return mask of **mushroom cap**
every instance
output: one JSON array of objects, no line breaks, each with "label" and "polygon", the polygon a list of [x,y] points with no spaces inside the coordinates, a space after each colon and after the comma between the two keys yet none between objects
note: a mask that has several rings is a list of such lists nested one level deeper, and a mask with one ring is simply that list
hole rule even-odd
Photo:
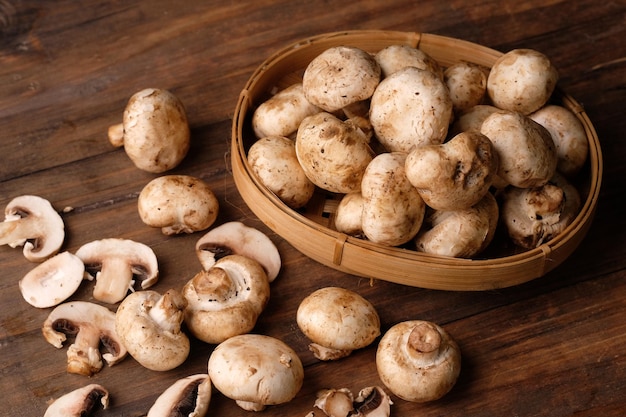
[{"label": "mushroom cap", "polygon": [[448,134],[453,137],[462,132],[469,131],[476,131],[480,132],[481,125],[486,118],[493,113],[501,110],[494,106],[486,104],[478,104],[459,113],[451,126]]},{"label": "mushroom cap", "polygon": [[246,334],[232,337],[219,344],[212,353],[208,362],[208,373],[215,388],[227,397],[237,401],[240,406],[250,406],[260,410],[265,406],[285,403],[293,399],[300,390],[303,384],[304,372],[302,363],[295,351],[281,340],[266,335]]},{"label": "mushroom cap", "polygon": [[266,136],[256,141],[249,149],[247,159],[252,170],[264,186],[272,192],[289,207],[296,209],[304,206],[311,199],[316,187],[306,175],[296,155],[295,142],[283,136]]},{"label": "mushroom cap", "polygon": [[12,247],[23,246],[23,254],[30,262],[41,262],[58,253],[65,239],[64,221],[47,199],[33,195],[23,195],[15,198],[8,203],[5,209],[5,220],[0,225],[0,245],[7,244]]},{"label": "mushroom cap", "polygon": [[409,152],[413,147],[428,144],[440,144],[445,140],[449,124],[452,119],[453,111],[453,106],[448,89],[444,82],[430,71],[419,69],[415,67],[405,67],[382,80],[372,96],[370,106],[370,120],[376,136],[382,145],[389,151]]},{"label": "mushroom cap", "polygon": [[408,45],[398,44],[394,44],[386,47],[377,52],[374,57],[381,68],[383,77],[387,77],[392,74],[406,67],[410,66],[429,71],[436,75],[438,78],[443,79],[443,70],[437,61],[432,57],[420,49]]},{"label": "mushroom cap", "polygon": [[558,72],[547,56],[535,50],[529,49],[513,49],[504,54],[496,60],[491,68],[487,82],[487,91],[490,99],[496,107],[506,110],[518,112],[527,115],[544,106],[554,91],[559,77]]},{"label": "mushroom cap", "polygon": [[205,417],[211,400],[211,391],[212,385],[208,374],[195,374],[179,379],[167,388],[156,400],[148,412],[147,417],[168,417],[175,416],[194,417]]},{"label": "mushroom cap", "polygon": [[185,309],[185,323],[193,335],[199,339],[209,343],[217,344],[233,336],[249,332],[253,329],[259,316],[267,304],[270,294],[269,281],[263,268],[256,260],[240,255],[229,255],[219,260],[208,270],[200,272],[184,285],[182,293],[188,303]]},{"label": "mushroom cap", "polygon": [[125,297],[128,291],[132,290],[135,279],[140,279],[142,289],[147,289],[157,282],[159,273],[156,255],[150,247],[142,243],[127,239],[113,238],[91,241],[81,246],[75,254],[84,262],[87,272],[95,274],[96,282],[93,294],[95,299],[112,304],[119,302]]},{"label": "mushroom cap", "polygon": [[138,198],[138,210],[141,220],[147,225],[152,227],[161,228],[163,234],[170,235],[184,233],[191,233],[209,228],[216,220],[219,209],[219,202],[212,190],[206,182],[196,177],[185,175],[165,175],[151,180],[141,191]]},{"label": "mushroom cap", "polygon": [[103,409],[107,409],[109,402],[109,392],[102,385],[93,383],[74,390],[63,395],[55,400],[46,410],[44,417],[83,417],[91,414],[97,407],[97,402],[99,401]]},{"label": "mushroom cap", "polygon": [[444,71],[444,81],[449,89],[454,111],[457,114],[471,108],[484,102],[486,96],[487,78],[489,73],[489,69],[477,64],[465,61],[461,61],[450,66]]},{"label": "mushroom cap", "polygon": [[33,306],[39,308],[45,308],[55,306],[69,298],[79,287],[83,279],[85,271],[84,265],[81,259],[72,253],[65,251],[50,258],[37,266],[26,274],[19,282],[19,288],[24,299]]},{"label": "mushroom cap", "polygon": [[144,290],[135,292],[126,297],[119,306],[115,315],[115,328],[117,333],[131,356],[144,367],[157,371],[164,371],[174,369],[185,361],[190,351],[190,343],[188,337],[181,331],[180,326],[183,320],[183,313],[186,303],[184,298],[174,290],[170,290],[163,295],[151,290]]},{"label": "mushroom cap", "polygon": [[371,54],[361,49],[350,46],[335,46],[327,49],[311,60],[304,72],[302,83],[305,96],[310,103],[328,112],[334,112],[352,103],[370,98],[380,80],[381,69]]},{"label": "mushroom cap", "polygon": [[327,287],[316,290],[302,300],[297,310],[296,321],[301,331],[313,342],[327,348],[350,351],[368,346],[380,335],[380,319],[373,305],[359,294],[344,288],[336,287]]},{"label": "mushroom cap", "polygon": [[[67,354],[68,358],[67,372],[85,375],[91,375],[99,371],[103,366],[101,358],[105,360],[109,366],[113,366],[125,358],[127,349],[115,330],[115,313],[102,305],[84,301],[73,301],[61,304],[54,308],[49,314],[42,327],[42,332],[46,341],[57,348],[61,348],[69,335],[75,336],[74,343],[69,346]],[[100,354],[101,344],[106,349],[106,353]]]},{"label": "mushroom cap", "polygon": [[373,158],[373,153],[368,143],[368,139],[363,131],[352,123],[343,121],[328,112],[321,112],[303,119],[298,130],[296,140],[296,154],[299,162],[306,176],[316,185],[325,190],[338,193],[348,193],[359,189],[364,170]]},{"label": "mushroom cap", "polygon": [[338,204],[335,216],[335,229],[340,232],[353,236],[361,236],[363,232],[362,227],[363,197],[360,191],[348,193],[343,196]]},{"label": "mushroom cap", "polygon": [[456,343],[444,329],[434,323],[418,320],[410,320],[393,325],[383,336],[380,340],[376,354],[376,365],[379,376],[384,385],[395,395],[406,401],[419,402],[433,401],[442,397],[452,389],[460,373],[461,365],[461,356],[459,347]]}]

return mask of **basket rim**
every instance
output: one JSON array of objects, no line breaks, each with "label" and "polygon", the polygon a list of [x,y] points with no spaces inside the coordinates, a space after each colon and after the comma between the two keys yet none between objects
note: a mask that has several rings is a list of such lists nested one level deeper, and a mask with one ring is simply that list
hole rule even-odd
[{"label": "basket rim", "polygon": [[[332,267],[354,275],[380,279],[418,287],[441,289],[478,290],[507,287],[531,280],[544,275],[558,265],[561,261],[554,262],[553,255],[561,250],[570,251],[572,237],[586,234],[595,213],[602,181],[603,165],[600,144],[594,127],[581,105],[572,97],[557,88],[556,92],[565,106],[572,110],[583,125],[589,142],[589,159],[591,175],[588,194],[580,211],[572,223],[559,235],[535,248],[518,253],[499,257],[483,259],[472,259],[454,258],[426,253],[404,248],[388,247],[342,233],[324,226],[290,208],[261,183],[248,164],[243,136],[243,128],[246,116],[253,107],[253,96],[258,89],[263,87],[261,80],[268,75],[268,70],[291,55],[301,53],[307,48],[323,46],[328,43],[337,42],[347,44],[370,37],[387,41],[404,42],[417,47],[435,48],[440,45],[452,42],[468,51],[478,48],[494,60],[503,54],[493,49],[467,41],[428,33],[373,30],[355,30],[321,34],[293,42],[271,55],[258,66],[247,81],[239,96],[232,123],[232,142],[231,157],[236,185],[240,192],[244,181],[250,181],[257,194],[262,196],[285,216],[284,218],[301,224],[325,239],[334,242],[332,260],[312,258]],[[451,288],[446,284],[393,276],[371,276],[361,268],[353,268],[343,265],[342,257],[351,250],[366,251],[403,260],[425,268],[434,268],[457,275],[460,280],[466,272],[493,268],[505,270],[534,261],[541,266],[525,278],[491,279]],[[278,232],[279,225],[261,218],[264,223],[304,254],[311,257],[300,245],[296,246],[290,238]],[[256,214],[253,202],[245,201]],[[243,172],[237,172],[235,167],[241,168]]]}]

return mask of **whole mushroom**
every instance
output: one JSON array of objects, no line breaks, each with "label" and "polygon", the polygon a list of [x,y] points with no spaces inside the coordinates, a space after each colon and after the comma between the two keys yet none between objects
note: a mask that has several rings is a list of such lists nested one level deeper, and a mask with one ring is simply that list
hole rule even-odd
[{"label": "whole mushroom", "polygon": [[215,388],[225,396],[234,400],[241,408],[251,411],[261,411],[269,405],[283,404],[293,399],[301,389],[304,377],[304,370],[301,360],[293,349],[280,340],[267,335],[245,334],[232,337],[219,344],[211,354],[208,363],[208,374]]},{"label": "whole mushroom", "polygon": [[100,384],[93,383],[71,391],[54,400],[49,406],[45,412],[44,417],[85,417],[91,414],[98,406],[98,401],[103,409],[107,409],[109,404],[109,391]]},{"label": "whole mushroom", "polygon": [[380,334],[380,319],[373,305],[359,294],[344,288],[336,287],[327,287],[316,290],[302,300],[297,310],[296,319],[299,328],[310,341],[309,348],[319,360],[335,360],[348,356],[352,351],[366,347],[374,341]]},{"label": "whole mushroom", "polygon": [[351,236],[355,236],[359,237],[363,235],[362,224],[363,207],[364,201],[363,196],[360,191],[345,194],[341,199],[337,207],[334,220],[335,229],[340,232],[344,233]]},{"label": "whole mushroom", "polygon": [[436,75],[438,78],[443,79],[443,69],[435,59],[420,49],[408,45],[400,44],[393,44],[382,49],[375,54],[374,58],[381,68],[383,79],[398,71],[409,66],[429,71]]},{"label": "whole mushroom", "polygon": [[110,143],[117,147],[123,146],[126,153],[138,169],[153,173],[160,173],[174,168],[184,159],[190,147],[190,131],[185,110],[181,101],[172,93],[164,89],[146,88],[132,95],[128,102],[123,114],[123,122],[110,127],[108,133]]},{"label": "whole mushroom", "polygon": [[462,61],[452,65],[445,69],[444,74],[444,81],[449,89],[455,115],[457,115],[477,105],[481,105],[484,101],[486,96],[487,82],[489,69],[474,63]]},{"label": "whole mushroom", "polygon": [[447,332],[439,326],[431,322],[419,320],[410,320],[393,325],[381,338],[376,354],[376,365],[379,376],[386,387],[394,394],[404,400],[414,402],[424,402],[437,400],[449,392],[455,384],[460,373],[461,365],[461,356],[459,347]]},{"label": "whole mushroom", "polygon": [[141,191],[138,198],[138,210],[140,218],[146,225],[157,228],[161,228],[162,234],[171,235],[185,233],[192,233],[207,229],[216,221],[219,210],[219,201],[207,183],[199,178],[187,175],[166,175],[151,180]]}]

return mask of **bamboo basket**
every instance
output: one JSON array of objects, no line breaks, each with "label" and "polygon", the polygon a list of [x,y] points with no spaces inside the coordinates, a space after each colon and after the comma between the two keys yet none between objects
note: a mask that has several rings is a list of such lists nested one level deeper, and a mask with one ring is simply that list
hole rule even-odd
[{"label": "bamboo basket", "polygon": [[255,108],[274,93],[300,80],[305,68],[314,57],[330,47],[341,45],[355,46],[374,53],[391,44],[404,44],[419,48],[434,58],[444,67],[460,61],[468,61],[490,67],[502,53],[470,42],[427,33],[383,31],[348,31],[319,35],[291,44],[268,58],[254,72],[240,94],[233,118],[231,160],[235,184],[245,202],[259,219],[303,254],[327,266],[356,276],[383,280],[410,286],[441,290],[470,291],[488,290],[513,286],[541,277],[565,261],[579,245],[590,228],[597,204],[603,169],[600,145],[594,128],[580,104],[563,92],[556,91],[553,100],[573,111],[584,125],[589,142],[589,158],[579,186],[583,203],[580,213],[564,232],[534,249],[523,251],[509,247],[481,259],[460,259],[427,254],[410,249],[386,247],[333,230],[333,216],[340,197],[318,191],[306,207],[296,211],[287,206],[258,180],[247,162],[247,150],[256,139],[251,128],[251,117]]}]

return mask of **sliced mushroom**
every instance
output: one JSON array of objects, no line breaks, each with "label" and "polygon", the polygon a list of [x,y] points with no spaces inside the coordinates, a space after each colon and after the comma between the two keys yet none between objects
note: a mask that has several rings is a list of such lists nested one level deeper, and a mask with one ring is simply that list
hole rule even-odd
[{"label": "sliced mushroom", "polygon": [[149,410],[146,417],[172,417],[176,416],[185,417],[205,417],[211,400],[211,390],[212,386],[208,374],[196,374],[178,380],[164,391],[157,399]]},{"label": "sliced mushroom", "polygon": [[316,407],[323,411],[328,417],[348,417],[354,410],[354,394],[347,388],[341,388],[337,389],[333,388],[323,390],[317,393],[317,396],[314,405]]},{"label": "sliced mushroom", "polygon": [[279,274],[281,266],[281,257],[276,246],[266,234],[255,228],[246,225],[241,222],[232,221],[213,228],[198,240],[195,247],[197,256],[203,268],[208,271],[219,259],[229,255],[236,254],[252,258],[261,264],[267,273],[268,280],[272,282]]},{"label": "sliced mushroom", "polygon": [[56,399],[46,410],[44,417],[86,417],[96,410],[99,401],[103,409],[107,409],[109,402],[109,392],[101,385],[93,383],[74,390]]},{"label": "sliced mushroom", "polygon": [[309,348],[319,360],[335,360],[349,355],[352,351],[369,346],[380,334],[380,319],[373,305],[359,294],[344,288],[336,287],[327,287],[314,291],[302,300],[297,310],[296,320],[300,329],[311,341]]},{"label": "sliced mushroom", "polygon": [[354,404],[356,412],[349,417],[389,417],[391,412],[390,407],[393,403],[388,394],[379,386],[373,386],[364,388],[359,392]]},{"label": "sliced mushroom", "polygon": [[255,260],[239,255],[230,255],[219,260],[210,268],[197,274],[183,286],[182,293],[187,303],[185,310],[185,323],[192,334],[199,339],[209,343],[217,344],[233,336],[249,332],[253,329],[259,316],[267,304],[270,294],[269,280],[262,266]]},{"label": "sliced mushroom", "polygon": [[301,360],[293,349],[280,340],[267,335],[245,334],[232,337],[221,343],[213,350],[208,362],[208,373],[213,384],[223,395],[234,400],[241,408],[251,411],[261,411],[269,405],[283,404],[293,399],[302,387],[304,376],[304,370]]},{"label": "sliced mushroom", "polygon": [[58,253],[65,239],[64,223],[62,218],[52,206],[49,201],[41,197],[32,195],[24,195],[15,198],[8,203],[5,209],[5,219],[0,225],[0,245],[8,245],[12,247],[23,246],[23,254],[30,262],[41,262]]},{"label": "sliced mushroom", "polygon": [[[67,349],[67,372],[89,376],[99,372],[103,366],[102,358],[109,366],[113,366],[126,357],[127,350],[115,331],[115,313],[103,306],[94,303],[82,301],[75,301],[61,304],[52,311],[44,322],[42,329],[45,340],[57,348],[61,348],[69,335],[74,337],[74,342]],[[101,355],[99,349],[103,348],[107,352]]]},{"label": "sliced mushroom", "polygon": [[22,295],[25,300],[34,307],[43,308],[55,306],[69,298],[79,287],[83,279],[85,272],[85,268],[82,260],[75,255],[66,251],[52,257],[40,264],[25,275],[19,282],[19,287]]},{"label": "sliced mushroom", "polygon": [[90,242],[82,246],[76,251],[76,255],[82,260],[88,273],[96,278],[96,283],[93,293],[94,299],[112,304],[119,302],[125,297],[129,290],[133,290],[135,278],[140,280],[142,289],[147,289],[156,283],[158,279],[158,264],[156,256],[149,246],[132,240],[115,238],[109,238]]},{"label": "sliced mushroom", "polygon": [[167,371],[175,368],[184,362],[189,355],[190,345],[189,339],[181,329],[186,301],[177,290],[170,289],[162,295],[155,291],[149,290],[135,292],[124,299],[118,308],[115,317],[115,328],[117,333],[131,356],[143,366],[151,370],[160,371]]}]

